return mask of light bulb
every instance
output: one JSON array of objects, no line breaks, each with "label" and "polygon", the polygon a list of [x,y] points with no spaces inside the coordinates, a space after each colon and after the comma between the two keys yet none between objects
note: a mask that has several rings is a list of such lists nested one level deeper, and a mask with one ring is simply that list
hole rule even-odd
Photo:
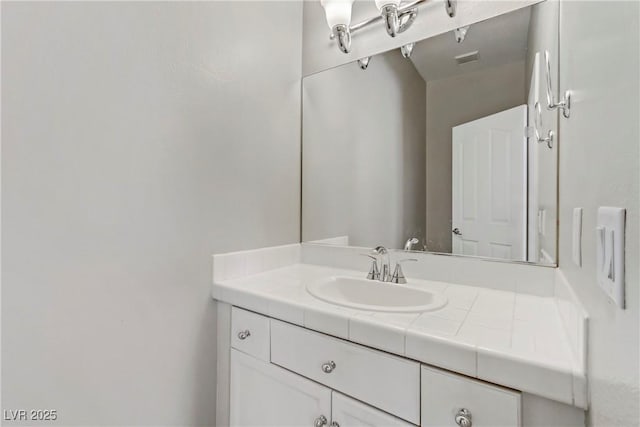
[{"label": "light bulb", "polygon": [[384,6],[388,5],[392,5],[399,6],[401,0],[375,0],[376,8],[377,6],[378,10],[382,10]]},{"label": "light bulb", "polygon": [[351,22],[351,16],[353,0],[321,0],[320,2],[324,9],[328,26],[331,30],[337,25],[344,25],[348,27]]}]

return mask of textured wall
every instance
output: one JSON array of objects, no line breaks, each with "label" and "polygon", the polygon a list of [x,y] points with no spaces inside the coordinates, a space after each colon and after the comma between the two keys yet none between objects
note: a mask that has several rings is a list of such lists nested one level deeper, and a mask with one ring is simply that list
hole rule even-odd
[{"label": "textured wall", "polygon": [[295,242],[299,239],[301,25],[302,5],[297,2],[94,2],[2,3],[2,409],[58,409],[58,425],[213,425],[215,420],[215,308],[210,296],[211,253]]},{"label": "textured wall", "polygon": [[[639,22],[640,6],[639,2],[583,1],[561,1],[560,67],[561,89],[573,89],[571,119],[560,119],[560,232],[559,259],[560,267],[589,312],[588,372],[591,404],[588,423],[594,426],[636,426],[640,423],[639,362],[640,305],[639,244],[640,205],[639,94]],[[596,283],[595,231],[598,206],[615,206],[627,208],[626,261],[626,310],[621,310],[609,302]],[[572,211],[574,207],[583,207],[583,266],[577,267],[571,260],[571,235]]]}]

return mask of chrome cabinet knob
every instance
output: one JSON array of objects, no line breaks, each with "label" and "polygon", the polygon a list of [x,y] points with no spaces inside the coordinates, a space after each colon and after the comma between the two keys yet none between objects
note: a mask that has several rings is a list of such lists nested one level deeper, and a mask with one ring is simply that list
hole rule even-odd
[{"label": "chrome cabinet knob", "polygon": [[339,423],[335,421],[332,421],[330,425],[330,427],[340,427]]},{"label": "chrome cabinet knob", "polygon": [[455,228],[452,230],[453,234],[460,236],[462,235],[462,232],[458,229],[460,228]]},{"label": "chrome cabinet knob", "polygon": [[460,427],[472,427],[472,416],[470,411],[464,408],[462,408],[456,413],[455,418],[455,420],[456,424]]},{"label": "chrome cabinet knob", "polygon": [[249,330],[245,330],[240,332],[239,331],[238,335],[237,335],[240,340],[244,340],[250,336],[251,335]]},{"label": "chrome cabinet knob", "polygon": [[327,418],[323,415],[320,415],[319,417],[314,420],[314,427],[321,427],[326,426],[328,422]]},{"label": "chrome cabinet knob", "polygon": [[325,373],[331,373],[336,367],[336,363],[333,361],[328,361],[330,362],[323,363],[321,367],[322,371]]}]

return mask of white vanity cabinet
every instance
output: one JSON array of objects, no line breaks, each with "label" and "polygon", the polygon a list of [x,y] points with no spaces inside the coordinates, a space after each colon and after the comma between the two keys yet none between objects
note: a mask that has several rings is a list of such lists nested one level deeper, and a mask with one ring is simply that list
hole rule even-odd
[{"label": "white vanity cabinet", "polygon": [[487,427],[491,426],[516,427],[521,426],[521,399],[520,392],[496,386],[386,353],[233,307],[231,315],[230,402],[229,422],[231,426],[390,427],[409,427],[419,425],[426,427]]}]

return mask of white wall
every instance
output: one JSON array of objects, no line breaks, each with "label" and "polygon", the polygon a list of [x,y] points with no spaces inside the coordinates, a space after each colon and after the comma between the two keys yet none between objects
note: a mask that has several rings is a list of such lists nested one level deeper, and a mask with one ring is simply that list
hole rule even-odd
[{"label": "white wall", "polygon": [[[560,232],[559,259],[561,271],[565,274],[590,314],[588,356],[588,370],[591,404],[588,423],[594,426],[638,426],[640,416],[639,369],[640,295],[639,256],[640,193],[639,126],[639,26],[640,3],[621,1],[561,1],[560,88],[573,90],[571,118],[560,120]],[[617,206],[627,208],[626,261],[626,310],[620,310],[610,303],[596,284],[595,249],[596,214],[598,206]],[[583,267],[575,266],[571,259],[571,235],[572,211],[574,207],[583,207]]]},{"label": "white wall", "polygon": [[518,62],[438,80],[428,81],[426,87],[427,99],[426,118],[426,214],[427,250],[450,253],[452,249],[451,226],[452,222],[452,127],[505,110],[525,103],[524,68],[523,60]]},{"label": "white wall", "polygon": [[210,291],[212,253],[299,241],[301,24],[302,5],[296,2],[2,3],[2,409],[58,409],[58,425],[213,425],[215,418],[215,311]]},{"label": "white wall", "polygon": [[350,245],[373,247],[381,245],[392,248],[402,247],[409,236],[424,237],[425,188],[425,165],[423,161],[425,153],[425,83],[410,61],[403,58],[397,49],[372,58],[367,71],[361,70],[355,62],[306,77],[303,83],[303,189],[302,201],[303,241],[316,240],[348,235]]},{"label": "white wall", "polygon": [[[537,3],[542,0],[502,0],[458,1],[456,17],[451,18],[447,15],[442,1],[427,2],[419,7],[419,15],[410,29],[394,38],[389,37],[385,32],[382,21],[354,33],[352,39],[352,51],[348,54],[341,53],[334,42],[329,40],[330,30],[327,25],[323,8],[318,0],[304,1],[303,48],[303,75],[309,75],[319,71],[402,46],[407,43],[420,40],[521,8]],[[379,14],[374,2],[370,0],[359,0],[354,3],[352,13],[352,24],[360,22]]]}]

